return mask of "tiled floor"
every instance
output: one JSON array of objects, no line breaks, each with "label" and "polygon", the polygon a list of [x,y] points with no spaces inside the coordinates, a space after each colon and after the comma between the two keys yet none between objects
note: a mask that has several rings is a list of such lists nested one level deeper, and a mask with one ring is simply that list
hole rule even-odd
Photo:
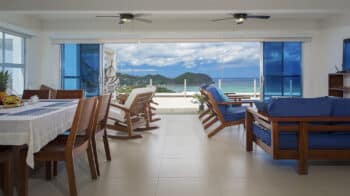
[{"label": "tiled floor", "polygon": [[[323,162],[311,163],[308,176],[298,176],[295,171],[295,161],[274,161],[264,152],[255,148],[254,153],[246,153],[244,146],[244,132],[242,127],[236,127],[228,128],[221,133],[211,139],[207,139],[206,135],[196,115],[164,115],[158,124],[161,128],[152,132],[144,133],[144,139],[126,141],[116,140],[110,140],[113,162],[106,162],[101,142],[99,146],[102,176],[97,180],[91,180],[87,162],[84,156],[76,162],[76,172],[79,195],[90,196],[96,195],[113,196],[181,196],[253,196],[257,195],[282,196],[313,195],[318,196],[327,195],[338,196],[350,194],[350,163],[329,163]],[[46,181],[41,170],[30,180],[30,195],[37,196],[55,196],[68,195],[68,189],[65,168],[60,164],[59,176],[51,181]]]}]

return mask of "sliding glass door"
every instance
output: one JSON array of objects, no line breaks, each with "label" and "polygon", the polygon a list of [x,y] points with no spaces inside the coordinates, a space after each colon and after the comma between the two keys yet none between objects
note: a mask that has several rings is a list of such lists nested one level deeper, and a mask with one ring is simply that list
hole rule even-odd
[{"label": "sliding glass door", "polygon": [[262,67],[263,75],[263,98],[266,100],[271,98],[275,96],[302,96],[302,74],[301,70],[302,54],[302,42],[263,42],[263,69]]},{"label": "sliding glass door", "polygon": [[100,44],[62,44],[61,47],[62,84],[62,88],[67,90],[82,89],[85,91],[87,97],[99,95],[100,93],[100,85],[99,81],[100,73]]}]

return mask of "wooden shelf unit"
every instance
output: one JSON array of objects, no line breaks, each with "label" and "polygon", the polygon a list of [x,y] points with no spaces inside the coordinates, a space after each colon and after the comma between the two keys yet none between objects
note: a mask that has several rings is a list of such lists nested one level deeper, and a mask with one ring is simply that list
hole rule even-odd
[{"label": "wooden shelf unit", "polygon": [[329,87],[328,90],[328,95],[331,96],[341,97],[345,97],[345,95],[350,93],[350,82],[349,84],[345,84],[348,83],[345,81],[350,81],[350,73],[331,73],[333,74],[329,74],[328,83]]}]

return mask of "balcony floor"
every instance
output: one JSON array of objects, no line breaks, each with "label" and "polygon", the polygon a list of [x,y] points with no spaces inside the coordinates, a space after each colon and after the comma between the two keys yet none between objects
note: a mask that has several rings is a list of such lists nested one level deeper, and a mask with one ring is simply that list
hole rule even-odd
[{"label": "balcony floor", "polygon": [[[228,128],[209,140],[196,115],[161,115],[162,120],[157,123],[161,128],[152,132],[144,133],[144,139],[124,141],[110,139],[112,162],[105,161],[102,143],[98,141],[101,175],[98,180],[91,180],[86,157],[83,156],[75,162],[76,174],[79,195],[92,196],[96,195],[113,196],[236,196],[256,196],[260,195],[279,196],[313,195],[317,196],[334,195],[349,195],[350,187],[348,182],[350,175],[350,163],[320,162],[311,162],[308,176],[298,176],[295,171],[296,161],[274,161],[260,149],[255,148],[253,153],[245,153],[244,132],[242,127],[234,127]],[[68,189],[65,169],[61,163],[58,177],[50,181],[45,181],[43,171],[39,170],[34,177],[31,177],[29,187],[30,191],[29,195],[42,196],[59,196],[68,195]]]}]

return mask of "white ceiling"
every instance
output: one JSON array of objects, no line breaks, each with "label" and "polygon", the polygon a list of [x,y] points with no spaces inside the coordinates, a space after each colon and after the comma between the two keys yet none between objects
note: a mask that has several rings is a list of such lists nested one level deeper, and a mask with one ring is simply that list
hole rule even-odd
[{"label": "white ceiling", "polygon": [[[63,13],[55,12],[46,12],[42,13],[28,13],[25,15],[29,15],[46,22],[55,21],[62,21],[83,20],[100,22],[118,20],[114,18],[96,18],[96,15],[118,15],[118,12],[99,12],[79,13],[75,13],[67,12]],[[170,21],[174,20],[183,21],[189,20],[193,21],[209,21],[213,19],[229,17],[229,12],[202,12],[190,13],[186,12],[170,13],[165,13],[155,12],[148,16],[142,17],[156,21]],[[336,13],[324,12],[302,12],[289,12],[281,13],[273,12],[275,13],[267,12],[248,12],[251,14],[257,14],[270,15],[272,20],[280,19],[307,20],[321,20]],[[143,13],[151,13],[149,12],[140,12]],[[139,11],[135,13],[140,13]]]},{"label": "white ceiling", "polygon": [[46,11],[120,11],[163,12],[170,12],[187,11],[191,12],[196,11],[200,12],[211,11],[236,11],[243,10],[268,11],[266,12],[275,11],[296,10],[313,11],[346,12],[350,10],[350,0],[6,0],[0,0],[0,11],[25,11],[29,12]]}]

